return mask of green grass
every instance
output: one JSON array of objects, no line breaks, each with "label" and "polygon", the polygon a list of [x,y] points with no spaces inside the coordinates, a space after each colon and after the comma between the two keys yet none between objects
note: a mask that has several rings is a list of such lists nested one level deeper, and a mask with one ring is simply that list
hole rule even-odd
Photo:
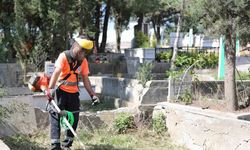
[{"label": "green grass", "polygon": [[46,134],[44,133],[41,133],[37,134],[33,135],[35,136],[22,135],[18,135],[10,137],[6,137],[2,139],[7,146],[12,150],[45,150],[49,149],[49,139],[48,139]]},{"label": "green grass", "polygon": [[[132,130],[126,134],[117,134],[110,129],[106,128],[98,129],[93,131],[82,129],[78,129],[77,132],[82,142],[88,146],[88,150],[142,150],[185,150],[185,148],[178,146],[174,145],[171,140],[167,133],[164,135],[159,135],[149,129],[145,128],[140,129]],[[26,136],[22,135],[10,137],[2,139],[10,148],[12,150],[44,150],[50,148],[49,130],[41,130],[40,132],[32,136]],[[81,149],[80,145],[76,139],[72,147],[72,150]]]}]

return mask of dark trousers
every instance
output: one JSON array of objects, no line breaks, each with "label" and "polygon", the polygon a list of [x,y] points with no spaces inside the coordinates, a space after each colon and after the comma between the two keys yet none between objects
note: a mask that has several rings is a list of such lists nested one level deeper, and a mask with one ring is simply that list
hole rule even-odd
[{"label": "dark trousers", "polygon": [[[80,109],[80,106],[79,93],[69,93],[64,91],[60,89],[57,89],[56,92],[56,100],[58,107],[62,110],[72,111],[76,111]],[[50,113],[51,134],[52,145],[54,143],[61,143],[59,142],[60,138],[60,115],[56,113]],[[74,130],[76,130],[78,123],[79,117],[79,113],[74,113],[74,123],[72,126]],[[72,138],[74,137],[73,133],[69,130],[66,131],[66,136]]]}]

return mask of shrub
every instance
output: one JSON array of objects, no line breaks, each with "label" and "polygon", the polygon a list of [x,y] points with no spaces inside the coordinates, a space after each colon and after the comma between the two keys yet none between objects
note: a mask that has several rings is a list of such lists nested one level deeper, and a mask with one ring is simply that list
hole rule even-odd
[{"label": "shrub", "polygon": [[179,78],[184,74],[184,70],[180,69],[182,70],[175,70],[177,71],[173,70],[168,70],[166,71],[166,75],[167,77],[171,76],[173,78]]},{"label": "shrub", "polygon": [[137,32],[135,35],[135,46],[139,48],[142,48],[149,47],[149,39],[147,35],[146,35],[142,32]]},{"label": "shrub", "polygon": [[188,67],[192,65],[194,63],[199,60],[199,64],[198,62],[195,67],[198,68],[215,68],[218,64],[218,55],[214,53],[193,53],[179,52],[177,57],[175,61],[175,65],[178,67]]},{"label": "shrub", "polygon": [[154,119],[152,121],[153,129],[157,134],[162,134],[167,131],[166,122],[165,117],[163,113],[161,113],[159,114],[152,118]]},{"label": "shrub", "polygon": [[143,86],[144,88],[145,86],[147,81],[151,80],[152,79],[152,75],[151,73],[153,66],[153,64],[151,63],[143,63],[138,70],[137,74],[136,75],[137,80],[139,80],[139,84],[140,82]]},{"label": "shrub", "polygon": [[123,113],[119,114],[117,118],[114,121],[114,128],[116,132],[121,133],[126,133],[128,129],[131,129],[135,127],[134,119],[133,116],[127,113]]},{"label": "shrub", "polygon": [[159,61],[164,60],[162,61],[169,62],[171,60],[172,56],[172,52],[171,51],[167,51],[165,52],[161,52],[156,55],[156,60]]}]

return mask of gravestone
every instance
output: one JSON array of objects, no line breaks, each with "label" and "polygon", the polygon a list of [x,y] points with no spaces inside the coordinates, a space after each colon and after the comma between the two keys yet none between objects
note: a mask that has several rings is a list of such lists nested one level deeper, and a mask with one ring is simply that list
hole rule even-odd
[{"label": "gravestone", "polygon": [[50,76],[51,76],[54,70],[54,63],[53,63],[50,61],[46,61],[45,64],[45,74],[49,75]]},{"label": "gravestone", "polygon": [[129,77],[135,77],[136,76],[136,72],[137,72],[140,65],[140,62],[138,57],[126,57],[127,69],[127,70]]}]

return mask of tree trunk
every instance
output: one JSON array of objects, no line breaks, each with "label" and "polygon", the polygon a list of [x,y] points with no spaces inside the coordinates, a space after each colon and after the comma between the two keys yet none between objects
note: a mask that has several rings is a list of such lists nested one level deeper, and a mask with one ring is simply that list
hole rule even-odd
[{"label": "tree trunk", "polygon": [[234,31],[229,29],[228,28],[226,35],[225,55],[225,77],[224,81],[225,97],[225,101],[227,102],[229,111],[230,110],[237,110],[238,108],[238,102],[236,94],[236,90],[235,73],[235,56],[236,44],[235,46],[236,40],[236,34],[232,32]]},{"label": "tree trunk", "polygon": [[101,5],[99,1],[96,2],[95,15],[95,30],[96,28],[95,37],[95,46],[98,53],[99,51],[99,42],[100,28],[100,20],[101,14],[100,9]]},{"label": "tree trunk", "polygon": [[23,83],[24,83],[28,82],[26,81],[27,69],[27,64],[28,64],[27,60],[22,60],[20,61],[23,72]]},{"label": "tree trunk", "polygon": [[160,43],[160,26],[158,25],[156,25],[156,21],[154,20],[152,20],[153,27],[155,36],[157,41],[157,45],[161,44]]},{"label": "tree trunk", "polygon": [[160,25],[157,25],[156,30],[156,34],[157,44],[160,45],[161,36],[160,33]]},{"label": "tree trunk", "polygon": [[107,32],[109,17],[110,14],[111,0],[107,0],[106,9],[104,20],[103,30],[102,43],[101,41],[100,51],[101,53],[105,52],[106,43],[107,37]]},{"label": "tree trunk", "polygon": [[143,16],[143,13],[139,13],[138,15],[137,13],[138,20],[137,21],[137,25],[134,26],[134,36],[135,36],[137,32],[142,32]]},{"label": "tree trunk", "polygon": [[175,65],[174,63],[176,59],[178,51],[178,44],[180,33],[182,22],[183,13],[185,8],[185,0],[182,0],[182,8],[180,13],[178,17],[178,22],[177,27],[176,36],[173,47],[173,54],[171,60],[171,70],[174,70],[175,69]]},{"label": "tree trunk", "polygon": [[[134,36],[135,38],[134,39],[136,38],[136,36],[138,32],[142,32],[143,17],[143,13],[139,13],[138,15],[137,13],[138,20],[137,21],[137,25],[134,26]],[[133,47],[138,47],[137,43],[135,42],[133,44]],[[135,41],[137,40],[135,40],[134,40]]]},{"label": "tree trunk", "polygon": [[121,21],[120,16],[121,18],[120,14],[118,14],[115,19],[115,23],[116,37],[116,45],[118,53],[121,53],[120,45],[121,41],[121,30],[122,26],[121,25]]},{"label": "tree trunk", "polygon": [[175,69],[175,65],[174,63],[176,59],[178,51],[178,44],[180,33],[181,26],[182,20],[182,16],[180,13],[178,17],[178,21],[176,35],[173,47],[173,53],[171,61],[171,70],[174,70]]},{"label": "tree trunk", "polygon": [[142,31],[143,17],[144,19],[143,14],[144,13],[140,13],[138,16],[138,25],[137,23],[138,27],[137,33],[139,31]]}]

